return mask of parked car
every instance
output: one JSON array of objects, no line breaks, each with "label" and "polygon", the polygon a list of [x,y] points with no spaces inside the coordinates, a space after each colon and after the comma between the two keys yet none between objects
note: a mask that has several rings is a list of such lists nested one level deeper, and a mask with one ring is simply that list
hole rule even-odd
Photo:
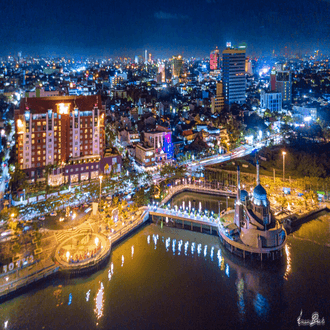
[{"label": "parked car", "polygon": [[57,212],[52,212],[51,211],[50,216],[57,216]]},{"label": "parked car", "polygon": [[40,216],[38,219],[42,221],[46,220],[45,219],[45,217],[44,216]]}]

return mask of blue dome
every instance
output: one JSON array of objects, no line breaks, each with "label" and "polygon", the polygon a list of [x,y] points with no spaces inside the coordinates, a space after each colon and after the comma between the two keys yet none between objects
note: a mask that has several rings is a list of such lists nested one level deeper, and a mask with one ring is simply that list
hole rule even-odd
[{"label": "blue dome", "polygon": [[259,184],[254,188],[253,195],[254,199],[264,201],[268,200],[267,199],[267,193],[265,189]]},{"label": "blue dome", "polygon": [[248,192],[245,190],[241,190],[240,193],[240,198],[242,202],[245,202],[247,197],[248,197]]}]

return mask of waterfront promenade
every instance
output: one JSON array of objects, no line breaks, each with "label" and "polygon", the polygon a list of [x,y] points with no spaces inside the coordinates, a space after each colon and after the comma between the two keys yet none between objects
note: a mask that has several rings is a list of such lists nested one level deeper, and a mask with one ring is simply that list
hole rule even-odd
[{"label": "waterfront promenade", "polygon": [[[175,208],[153,206],[141,207],[138,212],[137,216],[122,227],[119,221],[115,231],[107,230],[99,231],[99,217],[90,217],[87,221],[71,230],[53,231],[48,231],[53,233],[48,236],[53,238],[54,246],[48,248],[44,258],[39,259],[36,257],[34,262],[22,268],[14,269],[0,275],[0,300],[5,298],[16,292],[24,289],[29,285],[54,274],[66,273],[79,274],[97,269],[105,262],[110,255],[112,246],[128,236],[146,222],[150,215],[154,222],[161,220],[165,223],[174,220],[178,228],[192,229],[199,230],[208,234],[217,234],[225,246],[229,238],[226,227],[230,222],[230,211],[226,214],[222,211],[221,221],[224,217],[227,222],[223,223],[211,212],[206,213],[189,210],[179,210]],[[58,258],[59,249],[67,243],[70,239],[79,238],[90,233],[99,239],[102,247],[101,251],[91,258],[82,262],[69,262]],[[327,205],[323,204],[313,210],[299,216],[299,221],[303,222],[305,218],[309,218],[323,210],[328,210]],[[189,184],[176,186],[171,193],[171,197],[180,192],[185,190],[196,189],[195,185],[190,185]],[[212,194],[212,188],[208,187],[197,187],[201,191]],[[221,195],[226,194],[234,194],[230,191],[221,191]],[[250,251],[253,253],[258,253],[258,251]],[[165,204],[164,199],[162,204]]]},{"label": "waterfront promenade", "polygon": [[100,253],[95,254],[95,258],[90,258],[83,262],[72,263],[58,258],[58,251],[69,239],[81,236],[86,233],[87,227],[92,228],[98,228],[98,217],[92,217],[85,223],[79,226],[72,231],[64,229],[62,235],[57,231],[53,235],[58,243],[55,248],[52,248],[53,252],[46,255],[46,257],[39,260],[37,259],[32,263],[24,267],[18,268],[1,274],[0,279],[0,300],[10,296],[21,290],[23,290],[30,285],[39,281],[51,275],[64,273],[69,274],[79,274],[97,269],[101,264],[107,260],[111,253],[111,249],[113,245],[119,242],[144,224],[149,218],[149,213],[146,207],[141,207],[138,212],[138,216],[130,222],[114,231],[105,230],[99,233],[93,233],[93,230],[89,229],[92,233],[100,239],[99,243],[103,244]]},{"label": "waterfront promenade", "polygon": [[211,183],[207,183],[203,182],[199,183],[191,183],[186,181],[188,180],[184,179],[178,184],[174,185],[169,188],[166,195],[161,202],[160,205],[164,205],[175,195],[184,191],[198,192],[201,193],[224,196],[236,197],[236,188],[232,187],[231,190],[221,186],[218,187]]}]

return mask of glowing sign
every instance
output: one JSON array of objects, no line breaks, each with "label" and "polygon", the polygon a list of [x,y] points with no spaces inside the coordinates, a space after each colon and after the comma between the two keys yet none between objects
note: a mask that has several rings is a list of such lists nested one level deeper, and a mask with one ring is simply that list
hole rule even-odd
[{"label": "glowing sign", "polygon": [[67,114],[69,113],[69,109],[70,103],[62,103],[58,104],[58,113],[61,114]]}]

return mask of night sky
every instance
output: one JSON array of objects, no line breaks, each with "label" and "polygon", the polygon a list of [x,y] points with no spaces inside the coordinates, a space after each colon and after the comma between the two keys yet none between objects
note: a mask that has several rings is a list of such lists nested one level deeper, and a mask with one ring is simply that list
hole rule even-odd
[{"label": "night sky", "polygon": [[143,49],[147,49],[156,57],[165,57],[180,53],[186,56],[208,56],[210,52],[217,44],[221,50],[229,39],[234,45],[245,41],[248,46],[247,51],[251,54],[270,54],[273,50],[284,53],[285,45],[288,53],[311,51],[318,48],[325,52],[329,52],[330,32],[330,0],[227,0],[169,0],[165,1],[131,0],[112,1],[108,0],[89,1],[85,0],[42,1],[30,0],[4,0],[1,5],[0,34],[1,38],[0,55],[16,54],[20,50],[23,54],[46,55],[72,55],[127,56],[142,55]]}]

